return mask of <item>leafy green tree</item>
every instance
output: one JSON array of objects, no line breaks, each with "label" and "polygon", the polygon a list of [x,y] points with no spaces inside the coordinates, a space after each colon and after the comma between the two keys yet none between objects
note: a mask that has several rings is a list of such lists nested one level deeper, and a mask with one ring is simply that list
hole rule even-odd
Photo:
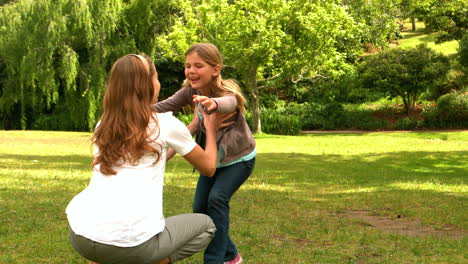
[{"label": "leafy green tree", "polygon": [[11,3],[15,2],[17,0],[0,0],[0,6],[1,6]]},{"label": "leafy green tree", "polygon": [[377,1],[373,0],[342,0],[342,4],[346,10],[352,17],[355,23],[359,24],[359,31],[361,42],[368,42],[380,47],[387,45],[389,39],[395,39],[399,31],[399,27],[396,20],[401,12],[399,2],[402,0],[381,0]]},{"label": "leafy green tree", "polygon": [[385,51],[373,56],[368,56],[363,64],[360,65],[360,72],[363,83],[366,88],[379,90],[391,98],[397,97],[401,97],[406,111],[409,114],[414,107],[416,101],[420,95],[445,78],[450,68],[449,60],[444,56],[435,52],[423,44],[414,48],[404,49],[397,48]]},{"label": "leafy green tree", "polygon": [[11,120],[9,127],[25,129],[34,127],[73,130],[92,130],[100,114],[100,108],[105,79],[112,62],[119,57],[127,53],[143,52],[155,56],[155,37],[170,24],[170,17],[175,1],[134,0],[130,1],[114,0],[76,0],[19,0],[15,3],[0,7],[0,104],[0,120]]},{"label": "leafy green tree", "polygon": [[347,55],[338,49],[345,41],[349,41],[348,49],[357,50],[352,44],[360,45],[360,41],[351,41],[356,37],[352,33],[356,30],[353,21],[338,2],[301,0],[293,1],[271,0],[239,0],[233,1],[225,0],[197,1],[181,0],[181,12],[170,31],[166,36],[159,38],[159,45],[165,57],[175,57],[182,61],[185,50],[192,44],[198,42],[210,42],[218,46],[224,57],[227,67],[235,69],[239,74],[241,83],[251,98],[254,132],[261,132],[260,111],[260,91],[263,87],[287,80],[298,81],[305,78],[312,78],[341,64],[345,63]]},{"label": "leafy green tree", "polygon": [[[6,117],[18,104],[20,109],[20,129],[27,129],[28,118],[50,109],[58,102],[61,95],[74,111],[70,111],[70,121],[75,120],[79,122],[88,121],[89,128],[94,124],[96,112],[98,107],[108,61],[103,56],[106,50],[106,40],[110,38],[116,26],[122,7],[121,1],[114,0],[94,1],[73,1],[67,0],[45,1],[31,1],[21,0],[13,5],[8,5],[0,9],[1,14],[0,29],[0,56],[5,64],[5,70],[6,80],[2,87],[2,93],[0,99],[0,113]],[[88,99],[84,104],[81,100],[75,105],[74,96],[81,96]],[[80,112],[88,115],[80,119]]]},{"label": "leafy green tree", "polygon": [[461,40],[464,34],[467,34],[468,26],[468,6],[466,0],[404,0],[408,2],[408,6],[412,14],[425,22],[427,32],[438,32],[436,43],[454,40]]}]

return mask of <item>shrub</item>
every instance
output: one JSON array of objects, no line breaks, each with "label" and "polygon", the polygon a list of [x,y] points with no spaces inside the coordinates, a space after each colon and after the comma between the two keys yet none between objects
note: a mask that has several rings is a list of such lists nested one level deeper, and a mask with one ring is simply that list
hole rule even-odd
[{"label": "shrub", "polygon": [[329,103],[324,105],[321,109],[319,113],[320,118],[322,126],[323,129],[330,130],[334,129],[343,128],[343,123],[346,123],[345,120],[344,108],[342,104],[335,102],[331,102]]},{"label": "shrub", "polygon": [[451,93],[441,96],[437,101],[436,105],[433,109],[429,109],[423,113],[425,119],[425,123],[428,127],[451,128],[468,128],[468,93],[458,92],[451,92]]},{"label": "shrub", "polygon": [[321,128],[320,118],[319,115],[319,111],[321,107],[318,103],[304,103],[300,104],[293,102],[288,104],[284,108],[284,115],[291,115],[296,116],[299,118],[302,130],[307,130]]},{"label": "shrub", "polygon": [[348,126],[342,128],[350,128],[355,129],[372,131],[373,130],[381,130],[386,129],[389,125],[387,120],[377,119],[374,115],[374,111],[366,109],[346,110],[345,108],[345,115],[344,119],[346,120],[346,125]]},{"label": "shrub", "polygon": [[442,124],[444,124],[448,127],[468,127],[468,94],[459,92],[453,92],[440,97],[437,101],[437,110],[438,118]]},{"label": "shrub", "polygon": [[187,114],[180,112],[177,115],[176,113],[176,117],[186,125],[187,125],[192,121],[193,117],[193,113],[189,113]]},{"label": "shrub", "polygon": [[262,131],[270,134],[291,135],[296,135],[300,132],[301,128],[301,124],[300,124],[298,116],[286,114],[284,110],[272,109],[266,110],[268,109],[262,109],[261,121],[262,123]]},{"label": "shrub", "polygon": [[416,101],[421,94],[434,86],[444,81],[450,66],[448,58],[442,55],[436,53],[425,45],[423,44],[414,48],[404,49],[397,48],[382,52],[376,55],[368,56],[363,64],[360,65],[359,70],[363,84],[367,88],[373,90],[379,90],[385,93],[385,95],[391,98],[397,97],[401,97],[407,113],[413,108]]},{"label": "shrub", "polygon": [[397,120],[393,127],[394,129],[407,130],[413,130],[421,127],[421,122],[414,118],[410,117],[404,117],[404,118]]}]

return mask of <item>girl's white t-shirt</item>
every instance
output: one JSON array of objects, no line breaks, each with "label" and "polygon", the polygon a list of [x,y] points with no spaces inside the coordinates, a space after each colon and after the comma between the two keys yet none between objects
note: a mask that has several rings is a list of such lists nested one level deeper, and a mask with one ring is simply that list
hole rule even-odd
[{"label": "girl's white t-shirt", "polygon": [[[148,127],[148,132],[151,139],[157,138],[156,142],[161,146],[160,160],[155,163],[156,159],[154,154],[147,154],[142,157],[138,165],[134,165],[127,163],[112,168],[118,173],[114,175],[105,175],[99,172],[99,166],[95,167],[88,187],[74,197],[67,207],[66,212],[71,229],[77,234],[97,242],[122,247],[131,247],[141,244],[162,231],[165,226],[163,211],[163,188],[166,157],[168,147],[174,148],[176,152],[183,156],[191,152],[196,145],[186,126],[169,112],[156,114],[158,126],[152,120]],[[95,153],[99,151],[95,145]]]}]

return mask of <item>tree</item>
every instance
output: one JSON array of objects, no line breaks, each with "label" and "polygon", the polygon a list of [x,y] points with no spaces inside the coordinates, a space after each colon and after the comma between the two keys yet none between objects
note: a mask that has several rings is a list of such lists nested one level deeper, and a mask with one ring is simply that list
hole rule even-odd
[{"label": "tree", "polygon": [[[1,9],[0,34],[0,56],[5,64],[6,81],[2,87],[2,93],[0,99],[0,113],[6,117],[19,105],[20,111],[19,116],[21,129],[26,129],[28,125],[28,117],[32,118],[43,111],[49,110],[63,98],[72,108],[70,119],[82,122],[87,120],[89,129],[95,121],[95,117],[106,72],[104,67],[108,62],[102,55],[105,51],[105,41],[110,38],[122,8],[120,1],[114,0],[107,0],[94,2],[65,0],[47,1],[28,1],[24,0],[12,5],[8,5]],[[81,102],[75,103],[75,96],[81,96],[89,98],[84,106]],[[80,113],[87,113],[87,117],[80,118]]]},{"label": "tree", "polygon": [[0,0],[0,6],[2,6],[16,1],[17,0]]},{"label": "tree", "polygon": [[420,95],[445,78],[450,66],[449,60],[444,56],[435,52],[423,44],[413,48],[405,49],[397,48],[388,50],[372,56],[368,56],[363,64],[360,65],[359,69],[364,86],[370,89],[376,89],[381,91],[391,98],[398,97],[402,98],[406,112],[409,114],[414,107],[416,101]]},{"label": "tree", "polygon": [[295,81],[320,75],[321,71],[327,70],[345,62],[346,55],[337,50],[340,41],[353,40],[354,23],[338,2],[330,1],[317,1],[301,0],[293,1],[271,0],[238,0],[234,1],[224,0],[200,1],[181,0],[181,14],[176,18],[176,22],[167,35],[158,39],[158,43],[165,57],[177,57],[179,61],[183,61],[183,54],[190,45],[197,42],[210,42],[218,46],[224,57],[226,64],[238,72],[242,83],[251,99],[254,127],[254,132],[261,132],[260,105],[259,95],[261,87],[269,85],[289,79]]},{"label": "tree", "polygon": [[342,0],[342,4],[346,10],[351,16],[356,24],[357,22],[360,27],[360,33],[362,41],[371,43],[379,47],[387,45],[389,39],[395,39],[399,29],[396,19],[401,12],[399,2],[402,0],[381,0],[377,1],[373,0]]},{"label": "tree", "polygon": [[33,128],[36,123],[41,128],[69,130],[93,130],[100,113],[101,100],[106,76],[112,62],[124,54],[143,52],[151,55],[155,55],[154,42],[156,36],[166,29],[165,26],[170,25],[170,14],[173,10],[174,1],[135,0],[131,1],[113,0],[102,0],[98,1],[88,0],[47,0],[41,1],[19,0],[14,3],[0,7],[0,75],[3,79],[0,83],[0,120],[9,120],[11,128],[22,129]]},{"label": "tree", "polygon": [[465,33],[467,35],[468,25],[468,8],[466,0],[404,0],[407,1],[412,14],[425,22],[427,32],[438,32],[436,43],[454,40],[460,41]]}]

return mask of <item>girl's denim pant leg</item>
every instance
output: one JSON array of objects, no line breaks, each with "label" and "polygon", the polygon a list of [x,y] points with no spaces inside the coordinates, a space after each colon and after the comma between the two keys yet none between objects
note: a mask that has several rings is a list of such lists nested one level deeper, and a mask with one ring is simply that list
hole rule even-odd
[{"label": "girl's denim pant leg", "polygon": [[229,202],[232,196],[247,179],[252,173],[255,163],[255,158],[247,161],[243,161],[226,167],[218,168],[212,178],[200,175],[197,185],[194,202],[193,211],[196,213],[203,213],[209,215],[212,219],[217,229],[214,238],[208,246],[204,254],[204,264],[221,264],[234,258],[238,253],[235,245],[229,237]]}]

